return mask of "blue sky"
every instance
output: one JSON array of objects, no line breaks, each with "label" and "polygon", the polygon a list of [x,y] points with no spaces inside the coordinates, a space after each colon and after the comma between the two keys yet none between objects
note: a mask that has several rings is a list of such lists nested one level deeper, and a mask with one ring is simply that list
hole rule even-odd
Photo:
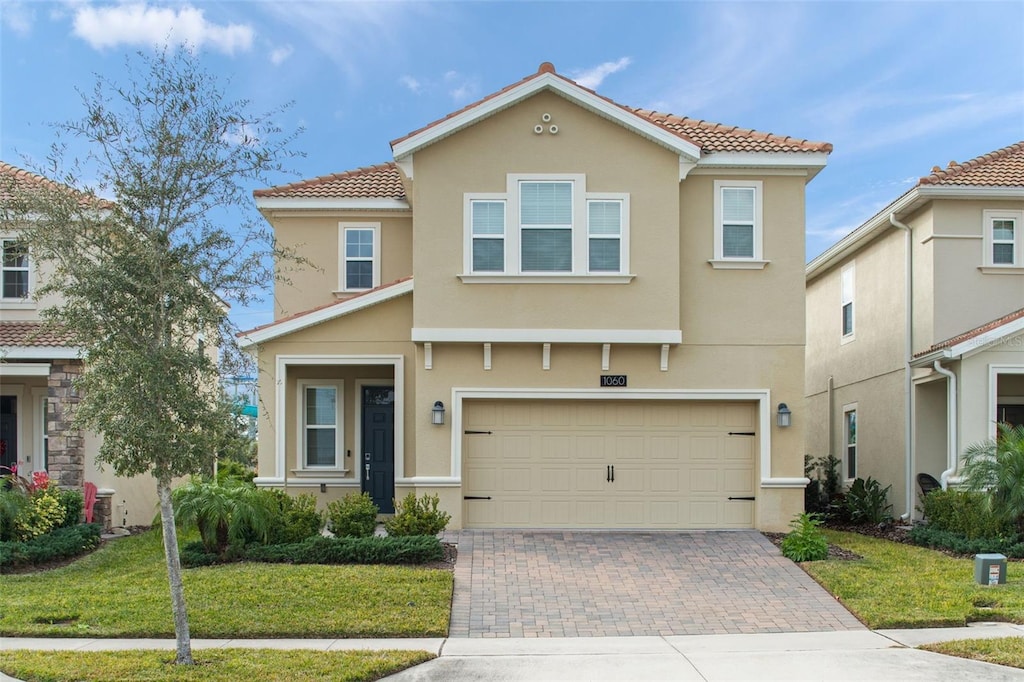
[{"label": "blue sky", "polygon": [[[2,2],[0,9],[0,158],[20,166],[44,160],[53,136],[48,122],[68,120],[82,113],[76,87],[89,90],[97,72],[118,80],[127,54],[168,38],[197,44],[206,68],[230,80],[229,93],[252,100],[257,111],[294,101],[281,121],[286,129],[305,128],[295,147],[307,155],[291,163],[297,175],[280,177],[281,183],[390,160],[389,141],[536,71],[539,62],[550,61],[563,73],[619,102],[737,126],[834,143],[828,167],[807,186],[807,257],[811,258],[893,200],[936,165],[966,160],[1024,139],[1024,2],[373,2],[141,2]],[[232,313],[239,326],[250,327],[270,320],[270,305]]]}]

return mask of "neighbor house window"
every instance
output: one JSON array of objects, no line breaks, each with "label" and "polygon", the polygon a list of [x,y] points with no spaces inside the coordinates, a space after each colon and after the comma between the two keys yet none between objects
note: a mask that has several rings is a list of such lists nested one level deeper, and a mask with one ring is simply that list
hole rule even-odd
[{"label": "neighbor house window", "polygon": [[1024,267],[1024,235],[1022,235],[1024,212],[1018,211],[1005,211],[985,210],[984,215],[984,231],[985,265],[995,267]]},{"label": "neighbor house window", "polygon": [[629,268],[629,195],[618,193],[587,193],[586,178],[583,174],[533,175],[509,174],[506,193],[465,195],[465,225],[464,268],[468,275],[506,275],[527,278],[590,276],[625,275]]},{"label": "neighbor house window", "polygon": [[846,408],[844,411],[844,441],[846,478],[850,480],[857,478],[857,412],[856,408]]},{"label": "neighbor house window", "polygon": [[763,183],[759,181],[715,181],[714,228],[714,259],[710,262],[717,267],[763,268],[762,199]]},{"label": "neighbor house window", "polygon": [[855,263],[850,263],[841,269],[841,334],[843,341],[853,340],[855,326],[854,309]]},{"label": "neighbor house window", "polygon": [[345,291],[354,291],[367,290],[380,285],[380,254],[379,237],[380,227],[379,223],[342,223],[340,227],[341,234],[340,275],[340,290]]},{"label": "neighbor house window", "polygon": [[342,383],[325,383],[299,382],[300,408],[300,436],[301,460],[303,468],[339,468],[342,437]]},{"label": "neighbor house window", "polygon": [[29,296],[29,261],[27,247],[22,243],[13,239],[3,239],[0,243],[2,247],[2,262],[0,262],[0,281],[2,281],[2,298],[9,299],[23,299]]}]

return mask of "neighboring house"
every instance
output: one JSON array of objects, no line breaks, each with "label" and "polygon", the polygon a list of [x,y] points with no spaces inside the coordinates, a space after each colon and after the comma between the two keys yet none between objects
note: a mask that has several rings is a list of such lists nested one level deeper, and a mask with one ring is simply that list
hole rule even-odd
[{"label": "neighboring house", "polygon": [[871,476],[892,487],[890,498],[896,515],[912,514],[917,501],[916,475],[925,472],[945,484],[958,481],[958,464],[967,445],[996,436],[996,422],[1024,423],[1024,141],[960,164],[952,163],[944,170],[937,167],[903,195],[807,265],[807,340],[808,452],[815,456],[831,453],[841,459],[844,481]]},{"label": "neighboring house", "polygon": [[[803,506],[804,262],[805,185],[825,166],[831,145],[624,107],[542,66],[537,73],[393,142],[394,162],[254,192],[256,202],[282,244],[296,247],[319,268],[286,271],[292,285],[277,285],[275,322],[239,335],[258,360],[260,374],[259,485],[317,494],[323,501],[366,489],[386,514],[407,492],[438,494],[454,528],[783,528]],[[792,426],[778,427],[780,402],[792,406]]]},{"label": "neighboring house", "polygon": [[[86,482],[95,483],[99,492],[95,509],[97,516],[106,526],[149,525],[156,511],[156,489],[154,480],[148,476],[122,478],[115,476],[109,467],[102,469],[95,462],[102,436],[72,427],[70,414],[79,398],[72,384],[82,370],[81,350],[69,335],[44,327],[39,311],[59,302],[52,298],[37,301],[34,294],[49,273],[46,264],[37,264],[19,241],[17,232],[0,232],[2,247],[0,313],[0,468],[0,475],[6,475],[13,465],[19,474],[29,479],[33,471],[45,471],[64,488],[81,490]],[[36,185],[53,185],[49,179],[0,161],[0,202],[10,197],[9,191],[31,190]]]}]

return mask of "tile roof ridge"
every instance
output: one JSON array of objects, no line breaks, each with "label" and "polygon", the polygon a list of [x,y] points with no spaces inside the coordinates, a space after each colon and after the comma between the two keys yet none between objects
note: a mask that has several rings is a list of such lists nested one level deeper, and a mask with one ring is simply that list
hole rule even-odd
[{"label": "tile roof ridge", "polygon": [[301,180],[291,183],[253,190],[253,197],[264,197],[276,193],[311,187],[328,182],[350,178],[381,171],[389,170],[397,172],[397,165],[393,160],[340,172],[332,173]]},{"label": "tile roof ridge", "polygon": [[335,306],[339,306],[368,295],[389,288],[413,279],[413,275],[409,275],[398,279],[358,293],[344,299],[331,302],[292,314],[262,325],[236,333],[236,337],[241,337],[276,326],[277,325],[315,313]]},{"label": "tile roof ridge", "polygon": [[957,177],[970,170],[1019,152],[1024,152],[1024,140],[978,156],[962,163],[951,160],[945,169],[934,166],[930,174],[919,179],[918,186],[936,184]]},{"label": "tile roof ridge", "polygon": [[670,113],[661,112],[640,108],[628,108],[633,112],[653,122],[658,123],[657,119],[681,125],[687,125],[730,135],[743,136],[766,141],[773,141],[782,144],[792,144],[808,147],[810,151],[819,151],[829,153],[833,152],[833,144],[826,142],[820,142],[788,135],[781,135],[766,131],[732,125]]},{"label": "tile roof ridge", "polygon": [[940,349],[947,348],[957,345],[957,344],[998,328],[1018,319],[1024,318],[1024,308],[1021,308],[962,333],[945,340],[934,345],[924,351],[918,353],[913,357],[920,357]]}]

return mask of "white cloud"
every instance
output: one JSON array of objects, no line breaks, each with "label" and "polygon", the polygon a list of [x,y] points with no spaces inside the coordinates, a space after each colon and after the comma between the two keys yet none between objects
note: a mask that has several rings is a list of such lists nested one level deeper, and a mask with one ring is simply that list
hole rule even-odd
[{"label": "white cloud", "polygon": [[578,70],[573,72],[573,79],[581,86],[591,89],[597,89],[602,83],[607,76],[623,70],[629,66],[632,62],[631,57],[623,57],[618,60],[613,62],[605,62],[588,69]]},{"label": "white cloud", "polygon": [[221,135],[221,139],[231,144],[238,145],[250,146],[259,142],[258,132],[255,127],[247,123],[232,126]]},{"label": "white cloud", "polygon": [[279,65],[289,58],[294,52],[293,46],[289,44],[280,47],[274,48],[271,52],[269,56],[270,61],[275,65]]},{"label": "white cloud", "polygon": [[73,32],[98,50],[123,45],[134,45],[148,47],[167,43],[185,45],[200,49],[207,45],[228,55],[251,48],[254,35],[253,27],[242,24],[219,25],[208,21],[203,10],[186,4],[178,9],[151,7],[142,2],[97,7],[90,5],[76,7]]},{"label": "white cloud", "polygon": [[480,90],[480,86],[477,79],[465,76],[457,71],[449,70],[444,74],[443,79],[449,95],[455,103],[464,103],[476,98]]},{"label": "white cloud", "polygon": [[20,2],[6,2],[0,15],[3,25],[15,32],[21,35],[28,35],[31,31],[35,18],[35,11]]},{"label": "white cloud", "polygon": [[415,94],[419,94],[423,88],[423,84],[415,78],[409,75],[404,75],[399,78],[399,83]]}]

